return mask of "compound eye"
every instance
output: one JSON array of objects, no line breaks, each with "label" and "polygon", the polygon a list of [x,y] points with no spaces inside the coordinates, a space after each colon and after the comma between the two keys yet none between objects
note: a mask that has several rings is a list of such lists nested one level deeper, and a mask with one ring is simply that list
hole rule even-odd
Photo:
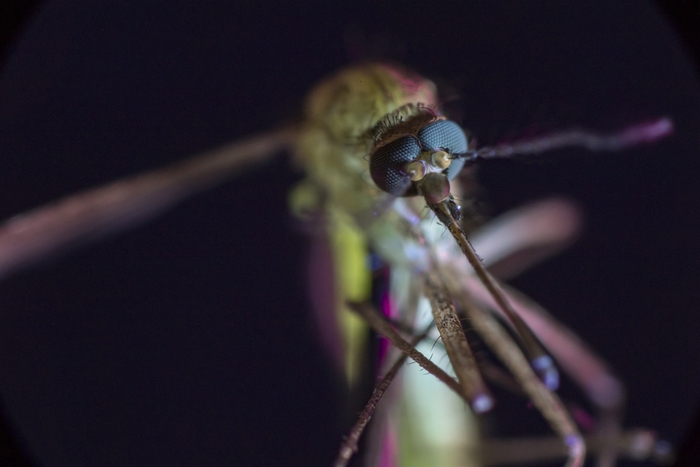
[{"label": "compound eye", "polygon": [[[452,121],[446,120],[440,120],[427,125],[420,130],[417,136],[424,150],[437,150],[442,149],[451,154],[458,154],[467,152],[468,148],[468,142],[465,134],[461,127]],[[446,174],[450,179],[454,178],[461,170],[464,164],[464,160],[455,160],[448,168]]]},{"label": "compound eye", "polygon": [[406,174],[404,168],[408,162],[412,161],[420,155],[421,148],[417,140],[412,136],[408,135],[397,139],[377,149],[370,157],[370,174],[373,180],[380,189],[389,193],[399,196],[405,194],[399,192],[404,190],[406,185]]}]

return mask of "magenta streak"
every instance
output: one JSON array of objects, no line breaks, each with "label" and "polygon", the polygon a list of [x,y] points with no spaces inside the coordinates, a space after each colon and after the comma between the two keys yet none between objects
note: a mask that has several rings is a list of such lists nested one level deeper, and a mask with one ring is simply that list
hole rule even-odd
[{"label": "magenta streak", "polygon": [[644,123],[630,127],[622,132],[620,138],[624,146],[633,145],[646,142],[653,142],[669,135],[673,132],[673,124],[669,118],[665,117],[649,123]]},{"label": "magenta streak", "polygon": [[396,467],[398,464],[398,443],[396,430],[394,424],[390,422],[386,424],[383,430],[382,450],[380,462],[380,467]]},{"label": "magenta streak", "polygon": [[[389,293],[386,290],[382,295],[380,301],[380,308],[382,313],[386,316],[390,318],[394,318],[394,309],[392,301]],[[377,367],[379,371],[382,367],[384,363],[390,344],[387,338],[382,337],[380,341],[379,349],[378,354],[378,363]],[[381,375],[377,375],[378,377]]]},{"label": "magenta streak", "polygon": [[591,433],[595,432],[596,428],[596,421],[593,416],[592,416],[580,407],[569,408],[569,409],[575,421],[581,428],[584,432]]}]

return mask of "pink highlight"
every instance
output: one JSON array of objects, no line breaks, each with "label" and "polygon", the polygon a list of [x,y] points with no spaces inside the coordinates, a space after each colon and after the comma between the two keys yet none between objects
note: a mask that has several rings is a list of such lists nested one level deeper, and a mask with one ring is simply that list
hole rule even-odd
[{"label": "pink highlight", "polygon": [[673,122],[666,116],[655,121],[636,125],[625,130],[621,133],[620,138],[623,146],[627,146],[656,141],[672,134],[674,129]]},{"label": "pink highlight", "polygon": [[398,435],[392,423],[388,423],[385,425],[380,462],[381,467],[398,467]]},{"label": "pink highlight", "polygon": [[[390,294],[387,289],[382,295],[380,299],[380,311],[386,316],[390,318],[395,318],[397,314]],[[380,341],[378,355],[378,368],[381,368],[385,360],[391,343],[386,338],[382,337]],[[387,271],[382,273],[389,277],[389,272]]]},{"label": "pink highlight", "polygon": [[381,298],[381,309],[384,315],[392,319],[397,318],[397,314],[394,306],[393,305],[393,301],[390,294],[386,291]]},{"label": "pink highlight", "polygon": [[596,419],[587,412],[580,407],[576,406],[572,407],[568,407],[571,413],[574,420],[581,429],[585,432],[591,433],[595,432],[596,428]]},{"label": "pink highlight", "polygon": [[400,86],[403,90],[407,98],[406,103],[411,102],[419,102],[430,108],[434,107],[437,102],[437,98],[434,86],[431,82],[420,76],[398,67],[390,65],[382,64],[385,69]]},{"label": "pink highlight", "polygon": [[557,133],[530,140],[525,140],[509,144],[502,144],[492,147],[484,147],[473,153],[469,153],[468,157],[486,159],[531,154],[537,154],[566,147],[581,147],[593,151],[616,151],[639,144],[655,142],[673,133],[673,123],[669,118],[663,117],[654,121],[631,126],[617,133],[605,135],[576,129]]}]

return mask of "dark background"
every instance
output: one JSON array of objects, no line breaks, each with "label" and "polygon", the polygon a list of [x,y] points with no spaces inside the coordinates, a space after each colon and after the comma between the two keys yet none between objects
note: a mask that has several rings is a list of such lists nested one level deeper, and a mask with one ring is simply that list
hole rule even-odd
[{"label": "dark background", "polygon": [[[699,290],[700,246],[698,242],[700,97],[692,61],[658,10],[650,3],[631,0],[565,6],[553,1],[462,3],[351,2],[248,7],[221,1],[204,6],[178,2],[50,2],[38,8],[7,53],[0,81],[0,217],[4,218],[67,194],[164,164],[293,119],[306,92],[322,77],[358,58],[391,58],[430,76],[460,98],[449,106],[482,143],[577,125],[606,130],[664,115],[676,121],[676,135],[659,144],[618,153],[593,155],[582,150],[569,150],[527,160],[490,162],[481,166],[484,208],[492,216],[536,198],[557,194],[579,201],[587,217],[579,243],[512,282],[568,324],[608,360],[628,386],[628,426],[649,426],[674,443],[680,442],[696,411],[700,388]],[[302,227],[287,214],[285,193],[299,176],[281,156],[270,165],[190,201],[148,225],[25,272],[0,284],[0,390],[8,426],[27,457],[37,465],[329,465],[345,429],[334,374],[315,337],[306,291],[305,256],[308,243]],[[494,415],[503,436],[542,430],[537,416],[516,400],[504,399]]]}]

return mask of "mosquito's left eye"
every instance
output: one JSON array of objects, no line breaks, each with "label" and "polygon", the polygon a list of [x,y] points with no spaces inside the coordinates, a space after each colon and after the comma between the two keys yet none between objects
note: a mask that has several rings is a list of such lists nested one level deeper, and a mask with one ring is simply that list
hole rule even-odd
[{"label": "mosquito's left eye", "polygon": [[404,172],[404,166],[409,162],[417,158],[421,151],[421,147],[413,135],[406,135],[395,140],[379,148],[370,157],[370,175],[378,187],[386,192],[398,195],[402,195],[401,191],[405,188],[406,176]]},{"label": "mosquito's left eye", "polygon": [[[468,142],[465,134],[461,127],[454,122],[447,120],[440,120],[429,124],[424,127],[419,131],[417,136],[421,145],[424,150],[435,150],[442,149],[451,154],[459,154],[467,152],[468,148]],[[454,160],[447,170],[447,175],[449,179],[454,178],[461,170],[464,164],[464,160]]]}]

